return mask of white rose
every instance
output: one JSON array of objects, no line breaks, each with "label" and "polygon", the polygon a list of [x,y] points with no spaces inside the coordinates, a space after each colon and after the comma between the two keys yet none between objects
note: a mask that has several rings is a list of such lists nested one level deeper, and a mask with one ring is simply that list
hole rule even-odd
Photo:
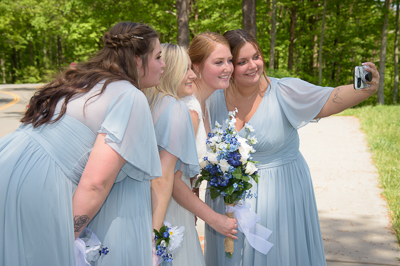
[{"label": "white rose", "polygon": [[207,165],[207,161],[204,160],[204,157],[200,159],[199,160],[200,169],[201,167],[202,169],[206,167]]},{"label": "white rose", "polygon": [[218,163],[217,155],[213,153],[209,153],[208,155],[207,153],[208,161],[214,165],[217,165]]},{"label": "white rose", "polygon": [[228,172],[229,170],[229,166],[230,166],[226,159],[222,159],[219,164],[222,171],[224,172]]},{"label": "white rose", "polygon": [[239,137],[238,140],[238,141],[240,144],[239,151],[242,156],[246,154],[248,154],[252,151],[252,147],[251,146],[247,144],[247,140],[243,138]]},{"label": "white rose", "polygon": [[248,154],[243,153],[243,155],[241,152],[241,159],[240,160],[244,166],[245,162],[246,163],[250,155]]},{"label": "white rose", "polygon": [[251,175],[259,169],[256,167],[254,163],[250,162],[248,162],[245,169],[245,173],[249,175]]}]

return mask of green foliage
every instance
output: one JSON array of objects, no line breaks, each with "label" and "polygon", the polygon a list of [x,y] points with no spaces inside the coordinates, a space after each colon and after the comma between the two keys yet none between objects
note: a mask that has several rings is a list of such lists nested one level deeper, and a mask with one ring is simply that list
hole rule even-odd
[{"label": "green foliage", "polygon": [[341,115],[353,115],[361,119],[361,128],[366,132],[368,144],[373,154],[374,163],[378,170],[380,177],[380,183],[383,189],[383,193],[388,203],[392,219],[392,224],[399,241],[400,239],[400,156],[400,106],[385,106],[379,105],[377,106],[367,106],[360,108],[349,109],[341,113]]},{"label": "green foliage", "polygon": [[[4,59],[5,77],[7,83],[23,82],[31,77],[24,77],[27,67],[36,68],[35,79],[39,76],[38,82],[48,81],[50,72],[58,72],[60,68],[66,67],[72,62],[85,61],[102,46],[102,34],[119,21],[135,21],[149,24],[158,31],[161,42],[177,42],[177,21],[176,0],[147,0],[125,1],[97,0],[1,0],[0,5],[0,59]],[[368,0],[327,0],[326,17],[322,55],[322,86],[336,86],[352,83],[353,68],[365,61],[372,61],[378,65],[383,14],[383,2]],[[323,6],[323,0],[305,0],[301,1],[281,0],[277,4],[277,32],[275,52],[275,69],[267,69],[268,75],[280,78],[289,76],[301,78],[314,84],[318,84],[318,52],[321,33]],[[189,25],[191,38],[200,33],[208,30],[223,34],[225,31],[242,27],[242,18],[241,1],[217,0],[191,0],[189,8]],[[261,47],[265,61],[269,64],[271,19],[271,1],[257,0],[257,39]],[[393,7],[389,15],[388,43],[387,48],[388,53],[385,74],[385,102],[390,104],[392,100],[394,77],[394,61],[395,11]],[[296,8],[296,18],[293,53],[294,71],[288,71],[289,47],[289,31],[291,23],[291,13]],[[376,97],[372,97],[360,105],[376,104]]]}]

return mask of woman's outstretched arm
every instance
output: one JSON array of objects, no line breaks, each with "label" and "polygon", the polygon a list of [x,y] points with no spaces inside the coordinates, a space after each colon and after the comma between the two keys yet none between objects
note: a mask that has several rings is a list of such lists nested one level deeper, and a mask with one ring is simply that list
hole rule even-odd
[{"label": "woman's outstretched arm", "polygon": [[372,95],[377,91],[379,85],[379,81],[380,77],[375,65],[370,62],[365,63],[371,68],[366,70],[372,72],[372,78],[371,82],[367,82],[372,86],[361,90],[355,90],[352,85],[348,85],[340,86],[334,89],[331,94],[328,100],[325,104],[316,118],[321,118],[329,116],[338,113],[359,103],[370,97]]}]

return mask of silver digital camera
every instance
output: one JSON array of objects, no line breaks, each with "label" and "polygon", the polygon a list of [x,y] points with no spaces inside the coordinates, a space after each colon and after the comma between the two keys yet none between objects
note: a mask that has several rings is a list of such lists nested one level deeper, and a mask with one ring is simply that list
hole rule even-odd
[{"label": "silver digital camera", "polygon": [[370,84],[367,83],[367,80],[369,83],[372,79],[372,73],[364,69],[369,68],[369,66],[365,65],[367,66],[356,66],[354,70],[354,89],[361,89],[370,87]]}]

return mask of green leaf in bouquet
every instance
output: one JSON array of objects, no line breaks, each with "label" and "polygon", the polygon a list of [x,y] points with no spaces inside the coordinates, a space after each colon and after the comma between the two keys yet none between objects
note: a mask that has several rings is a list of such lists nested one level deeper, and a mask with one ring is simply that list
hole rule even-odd
[{"label": "green leaf in bouquet", "polygon": [[210,173],[207,171],[203,169],[201,171],[201,176],[205,178],[203,179],[206,179],[206,177],[210,176]]},{"label": "green leaf in bouquet", "polygon": [[195,187],[198,187],[200,183],[204,180],[207,180],[203,177],[199,177],[196,182],[195,185]]},{"label": "green leaf in bouquet", "polygon": [[249,190],[252,186],[252,184],[247,182],[245,182],[243,188],[245,190]]},{"label": "green leaf in bouquet", "polygon": [[233,185],[227,185],[229,186],[225,187],[223,191],[228,195],[230,195],[234,192],[234,188]]},{"label": "green leaf in bouquet", "polygon": [[236,169],[232,172],[232,174],[234,177],[234,178],[248,182],[250,180],[249,177],[242,174],[242,170],[241,167]]},{"label": "green leaf in bouquet", "polygon": [[259,179],[258,181],[259,175],[257,174],[253,174],[252,177],[257,184],[258,184],[258,183]]},{"label": "green leaf in bouquet", "polygon": [[217,198],[220,194],[220,192],[218,192],[217,188],[213,187],[210,187],[210,195],[212,199],[213,199]]}]

